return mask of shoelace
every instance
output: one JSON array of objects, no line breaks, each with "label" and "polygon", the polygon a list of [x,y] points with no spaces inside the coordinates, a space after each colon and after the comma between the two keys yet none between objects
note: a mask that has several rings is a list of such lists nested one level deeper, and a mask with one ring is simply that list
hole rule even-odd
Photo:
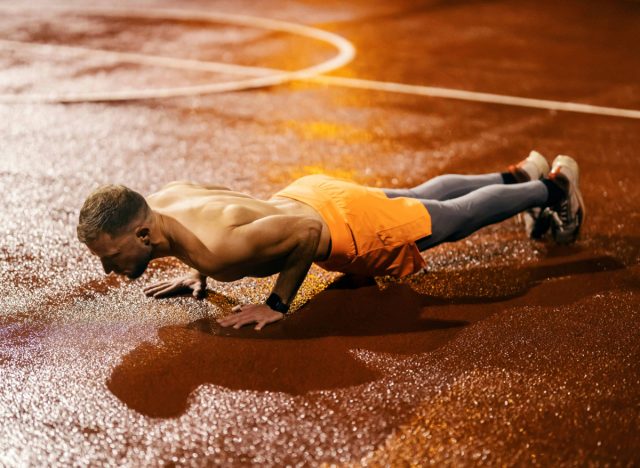
[{"label": "shoelace", "polygon": [[553,221],[558,228],[564,228],[565,224],[569,224],[570,220],[571,220],[569,202],[568,198],[560,202],[559,210],[552,210],[551,214]]},{"label": "shoelace", "polygon": [[564,223],[568,223],[570,219],[570,215],[568,198],[564,200],[563,200],[560,205],[559,215],[563,222]]}]

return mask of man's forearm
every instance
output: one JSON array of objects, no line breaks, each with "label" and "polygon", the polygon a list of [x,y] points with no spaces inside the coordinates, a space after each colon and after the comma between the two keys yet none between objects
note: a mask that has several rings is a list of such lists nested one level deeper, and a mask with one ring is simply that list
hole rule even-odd
[{"label": "man's forearm", "polygon": [[288,256],[283,269],[279,275],[273,290],[285,304],[290,305],[307,274],[314,259],[320,239],[320,236],[322,227],[320,223],[309,221],[303,226],[300,235],[300,240],[297,246]]}]

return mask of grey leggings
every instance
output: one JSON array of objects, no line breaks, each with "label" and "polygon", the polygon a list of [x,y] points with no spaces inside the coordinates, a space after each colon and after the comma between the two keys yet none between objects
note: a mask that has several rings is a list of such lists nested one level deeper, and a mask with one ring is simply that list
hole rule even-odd
[{"label": "grey leggings", "polygon": [[431,215],[432,225],[432,234],[415,242],[421,251],[435,246],[441,243],[456,241],[466,237],[482,227],[499,222],[513,216],[526,209],[538,206],[544,206],[548,197],[548,190],[541,181],[535,181],[505,185],[500,172],[483,175],[444,175],[436,177],[416,187],[408,189],[383,189],[388,198],[407,197],[419,199]]}]

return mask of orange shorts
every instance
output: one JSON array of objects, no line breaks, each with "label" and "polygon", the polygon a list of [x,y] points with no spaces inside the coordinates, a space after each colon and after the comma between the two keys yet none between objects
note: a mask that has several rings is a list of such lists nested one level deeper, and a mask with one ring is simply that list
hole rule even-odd
[{"label": "orange shorts", "polygon": [[431,234],[431,219],[427,210],[419,200],[402,197],[389,199],[382,190],[323,175],[311,175],[300,178],[274,195],[293,199],[309,205],[316,209],[328,225],[331,236],[331,251],[328,259],[317,264],[327,270],[371,276],[391,275],[400,277],[417,272],[426,265],[414,241]]}]

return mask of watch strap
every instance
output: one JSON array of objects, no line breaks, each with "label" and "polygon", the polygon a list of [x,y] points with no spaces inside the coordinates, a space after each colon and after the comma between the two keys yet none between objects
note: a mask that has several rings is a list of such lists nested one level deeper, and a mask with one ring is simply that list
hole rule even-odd
[{"label": "watch strap", "polygon": [[271,293],[264,304],[268,305],[272,309],[281,313],[286,314],[289,310],[289,306],[283,302],[281,298],[275,293]]}]

